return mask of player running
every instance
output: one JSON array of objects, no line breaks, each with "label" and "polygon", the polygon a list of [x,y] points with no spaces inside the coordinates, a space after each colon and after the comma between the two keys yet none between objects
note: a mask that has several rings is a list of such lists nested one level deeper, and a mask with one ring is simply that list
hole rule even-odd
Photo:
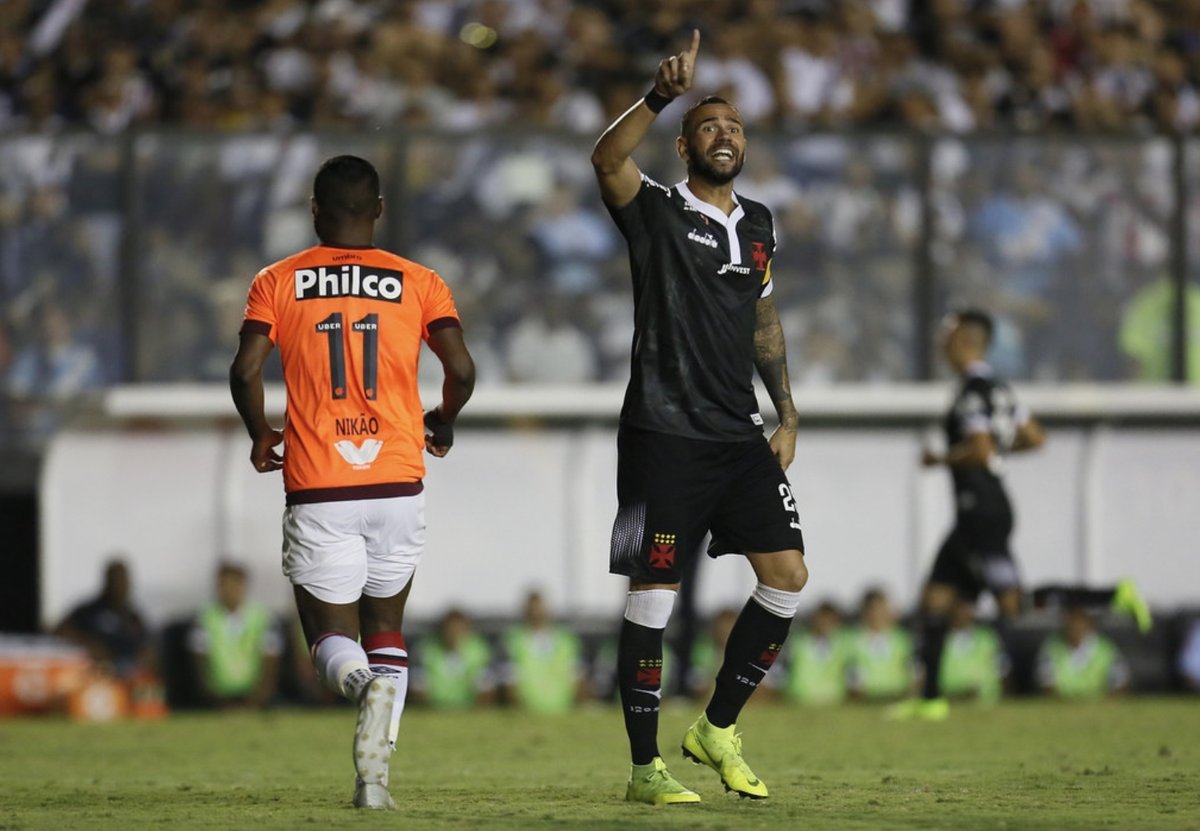
[{"label": "player running", "polygon": [[[985,360],[993,332],[993,321],[986,311],[968,308],[948,316],[943,324],[943,354],[959,378],[959,387],[943,423],[948,447],[944,454],[925,450],[922,465],[947,467],[951,475],[956,510],[955,523],[939,550],[921,598],[921,657],[925,672],[921,697],[902,702],[888,712],[891,718],[919,718],[935,721],[948,717],[949,705],[941,690],[941,662],[953,607],[960,598],[973,605],[985,589],[994,596],[1002,623],[1016,617],[1022,611],[1023,595],[1019,571],[1010,549],[1009,539],[1014,526],[1014,513],[1003,479],[1004,457],[1010,453],[1034,450],[1044,443],[1044,433],[1038,421],[1018,402],[1007,382],[996,376]],[[1106,604],[1133,615],[1142,630],[1150,628],[1149,610],[1131,581],[1123,581],[1113,588],[1052,587],[1044,592],[1047,599],[1069,603]]]},{"label": "player running", "polygon": [[[373,246],[374,226],[382,211],[378,173],[369,162],[351,155],[327,159],[315,176],[311,206],[318,244],[262,269],[252,283],[229,383],[234,401],[252,440],[250,462],[261,473],[282,469],[287,500],[283,520],[283,570],[293,584],[296,603],[318,676],[327,687],[360,705],[353,747],[356,781],[354,806],[386,810],[395,807],[387,789],[389,766],[407,690],[407,650],[401,633],[405,603],[425,541],[422,449],[441,458],[452,448],[454,420],[473,391],[475,372],[450,290],[434,271]],[[273,429],[264,414],[262,364],[274,346],[280,349],[288,402],[284,431]],[[423,415],[416,382],[421,340],[426,341],[445,371],[441,404]]]}]

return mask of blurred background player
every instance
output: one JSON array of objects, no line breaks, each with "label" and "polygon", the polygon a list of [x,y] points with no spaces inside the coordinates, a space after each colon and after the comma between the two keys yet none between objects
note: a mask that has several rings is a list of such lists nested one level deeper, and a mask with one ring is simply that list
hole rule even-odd
[{"label": "blurred background player", "polygon": [[[701,797],[672,777],[658,751],[657,733],[662,684],[663,635],[680,585],[680,561],[693,555],[708,531],[714,533],[710,554],[742,553],[759,581],[731,631],[710,704],[682,738],[683,755],[716,770],[726,788],[747,797],[765,798],[769,790],[745,762],[734,722],[780,652],[807,579],[799,517],[785,471],[794,456],[798,419],[790,390],[783,333],[773,299],[770,266],[775,246],[774,219],[766,206],[734,194],[733,181],[744,164],[746,143],[739,112],[723,98],[704,97],[685,113],[675,150],[687,166],[687,180],[669,188],[644,176],[631,156],[665,106],[691,88],[701,36],[695,29],[689,49],[660,61],[652,90],[617,119],[599,138],[591,157],[603,201],[628,244],[634,289],[634,333],[631,376],[622,408],[618,438],[618,509],[612,536],[610,571],[631,578],[618,649],[618,685],[633,763],[625,799],[658,805],[699,802]],[[764,437],[753,382],[756,369],[781,420],[769,441]]]},{"label": "blurred background player", "polygon": [[467,709],[479,704],[490,704],[495,700],[496,682],[493,650],[485,638],[474,631],[470,618],[460,609],[454,608],[447,611],[440,620],[436,632],[427,636],[421,641],[412,677],[413,691],[417,700],[438,709]]},{"label": "blurred background player", "polygon": [[821,602],[814,611],[806,628],[792,637],[782,685],[782,694],[788,700],[802,705],[827,706],[843,702],[847,695],[851,653],[851,639],[843,626],[842,614],[835,604],[827,600]]},{"label": "blurred background player", "polygon": [[188,636],[188,646],[193,660],[200,696],[208,705],[220,708],[259,708],[269,704],[277,692],[280,659],[284,644],[277,624],[269,610],[261,604],[247,599],[247,573],[242,565],[223,561],[216,571],[216,599],[197,614]]},{"label": "blurred background player", "polygon": [[1112,640],[1097,632],[1091,613],[1085,606],[1071,605],[1063,610],[1061,631],[1048,637],[1039,650],[1038,661],[1038,681],[1043,690],[1063,698],[1097,698],[1127,689],[1130,677],[1129,666]]},{"label": "blurred background player", "polygon": [[860,607],[859,623],[848,634],[849,690],[855,698],[871,701],[893,700],[911,693],[914,687],[915,671],[914,649],[911,635],[898,621],[888,596],[879,587],[865,591]]},{"label": "blurred background player", "polygon": [[502,638],[504,657],[502,674],[507,701],[523,709],[540,714],[560,714],[570,711],[576,704],[590,697],[588,675],[584,664],[581,640],[575,632],[553,621],[544,598],[539,591],[530,591],[525,598],[521,622],[506,629]]},{"label": "blurred background player", "polygon": [[[355,807],[389,809],[395,806],[387,789],[389,766],[407,688],[407,652],[401,631],[405,603],[425,539],[422,450],[443,457],[453,444],[453,422],[473,390],[475,374],[450,290],[434,271],[373,246],[375,224],[383,209],[378,172],[369,162],[354,156],[336,156],[322,164],[314,180],[311,212],[319,243],[260,271],[250,289],[238,350],[230,370],[230,392],[252,440],[251,463],[261,473],[283,469],[287,504],[283,522],[284,571],[293,584],[297,607],[318,674],[327,686],[360,705],[354,741]],[[264,416],[262,366],[275,345],[279,345],[288,400],[285,431],[275,430]],[[417,385],[418,357],[423,340],[443,364],[442,403],[423,415]],[[285,442],[286,458],[273,448]]]},{"label": "blurred background player", "polygon": [[[952,477],[956,522],[939,551],[922,594],[920,648],[924,674],[921,696],[893,710],[892,717],[944,719],[950,710],[941,689],[941,663],[950,615],[958,598],[974,603],[985,589],[994,596],[1002,622],[1015,618],[1023,608],[1020,575],[1008,544],[1014,525],[1013,509],[1003,481],[1005,455],[1040,448],[1045,439],[1041,426],[1028,410],[1019,405],[1008,383],[995,375],[986,358],[994,329],[992,317],[980,309],[966,309],[949,315],[943,323],[942,349],[945,359],[959,379],[959,387],[944,422],[947,451],[924,450],[922,465],[948,467]],[[1129,582],[1110,589],[1080,590],[1091,600],[1145,609]]]}]

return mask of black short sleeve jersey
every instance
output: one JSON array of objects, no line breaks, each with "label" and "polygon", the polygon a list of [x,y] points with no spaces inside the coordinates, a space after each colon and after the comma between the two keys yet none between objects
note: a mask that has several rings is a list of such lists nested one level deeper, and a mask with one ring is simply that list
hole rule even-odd
[{"label": "black short sleeve jersey", "polygon": [[944,424],[947,442],[952,448],[974,434],[984,432],[992,435],[999,455],[989,467],[951,467],[957,506],[960,511],[1006,512],[1011,509],[1002,482],[1004,456],[1013,446],[1019,426],[1029,419],[1029,414],[1019,405],[1013,392],[1006,382],[993,376],[990,368],[983,364],[977,364],[964,375]]},{"label": "black short sleeve jersey", "polygon": [[765,205],[735,195],[737,206],[730,216],[695,197],[683,182],[668,188],[643,175],[640,191],[626,207],[608,210],[628,243],[633,284],[635,328],[630,379],[621,414],[621,424],[685,437],[736,442],[762,433],[753,383],[757,300],[771,293],[770,263],[775,249],[773,218]]}]

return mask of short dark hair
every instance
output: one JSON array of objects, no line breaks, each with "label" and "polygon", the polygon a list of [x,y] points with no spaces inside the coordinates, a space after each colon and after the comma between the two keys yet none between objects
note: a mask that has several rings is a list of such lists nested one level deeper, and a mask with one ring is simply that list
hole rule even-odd
[{"label": "short dark hair", "polygon": [[315,175],[313,186],[313,197],[320,210],[328,214],[334,220],[367,218],[371,216],[380,196],[380,181],[378,173],[371,163],[359,157],[348,155],[340,155],[326,160]]},{"label": "short dark hair", "polygon": [[719,104],[728,106],[736,110],[735,106],[723,97],[715,95],[708,95],[697,101],[686,110],[681,119],[680,127],[681,129],[680,136],[687,136],[689,121],[699,108],[705,106],[715,104]]},{"label": "short dark hair", "polygon": [[977,328],[984,334],[985,344],[990,344],[994,329],[994,321],[990,314],[978,308],[970,307],[955,311],[954,316],[959,325],[972,326]]},{"label": "short dark hair", "polygon": [[222,560],[218,565],[217,573],[219,577],[237,577],[245,579],[247,576],[246,568],[241,564],[230,560]]}]

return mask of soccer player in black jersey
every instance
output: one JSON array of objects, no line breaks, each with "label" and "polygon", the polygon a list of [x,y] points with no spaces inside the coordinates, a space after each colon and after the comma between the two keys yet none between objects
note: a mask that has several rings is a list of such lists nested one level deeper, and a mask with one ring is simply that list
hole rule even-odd
[{"label": "soccer player in black jersey", "polygon": [[[660,62],[652,90],[615,121],[597,141],[592,157],[603,201],[628,243],[634,290],[635,329],[631,374],[619,423],[618,510],[612,536],[610,572],[629,576],[629,592],[619,641],[618,686],[633,760],[626,799],[660,805],[701,801],[699,795],[679,783],[669,772],[656,747],[664,633],[679,585],[681,562],[695,554],[707,531],[713,533],[709,554],[737,553],[747,558],[759,582],[730,633],[712,699],[681,741],[684,756],[715,770],[728,790],[757,799],[769,792],[743,759],[734,721],[778,655],[796,611],[807,576],[799,518],[785,471],[794,456],[798,417],[790,393],[783,334],[772,296],[771,260],[775,245],[773,219],[767,207],[735,194],[733,183],[745,159],[746,141],[738,110],[720,97],[703,98],[684,114],[676,148],[687,169],[687,179],[669,188],[644,176],[630,157],[662,109],[691,86],[701,36],[695,31],[689,49]],[[752,383],[755,369],[769,392],[780,422],[768,441]]]},{"label": "soccer player in black jersey", "polygon": [[[946,466],[951,473],[956,513],[955,524],[939,550],[921,598],[921,656],[925,671],[921,698],[899,703],[891,712],[892,717],[940,720],[948,716],[949,706],[940,689],[941,658],[952,608],[959,597],[974,603],[985,589],[993,594],[1002,620],[1014,619],[1022,609],[1022,585],[1008,543],[1015,519],[1003,481],[1004,457],[1009,453],[1035,449],[1043,445],[1045,436],[1037,420],[1019,404],[1007,382],[995,376],[985,360],[994,325],[989,315],[978,309],[966,309],[945,318],[942,346],[946,360],[960,378],[959,388],[943,423],[948,447],[944,454],[925,450],[921,461],[926,466]],[[1126,580],[1111,589],[1054,588],[1067,603],[1110,604],[1148,622],[1148,611],[1131,583]]]}]

